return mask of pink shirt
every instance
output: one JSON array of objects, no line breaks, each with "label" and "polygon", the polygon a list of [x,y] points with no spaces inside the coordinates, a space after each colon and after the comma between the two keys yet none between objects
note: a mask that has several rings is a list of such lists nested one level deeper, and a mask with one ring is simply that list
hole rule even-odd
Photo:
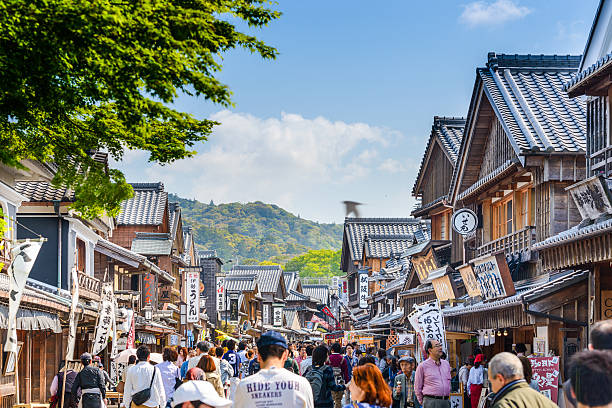
[{"label": "pink shirt", "polygon": [[415,391],[419,403],[423,404],[423,395],[440,396],[449,396],[450,392],[451,369],[448,361],[442,359],[436,364],[433,359],[429,358],[417,367],[414,384],[415,384]]}]

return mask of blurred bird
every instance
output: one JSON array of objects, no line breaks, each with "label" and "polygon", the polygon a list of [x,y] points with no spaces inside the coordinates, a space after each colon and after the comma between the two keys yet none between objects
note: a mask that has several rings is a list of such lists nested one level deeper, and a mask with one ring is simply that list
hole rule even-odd
[{"label": "blurred bird", "polygon": [[355,218],[359,218],[360,216],[359,212],[357,207],[361,205],[362,205],[362,203],[351,201],[345,201],[341,202],[345,205],[345,213],[347,218],[350,214],[354,214]]}]

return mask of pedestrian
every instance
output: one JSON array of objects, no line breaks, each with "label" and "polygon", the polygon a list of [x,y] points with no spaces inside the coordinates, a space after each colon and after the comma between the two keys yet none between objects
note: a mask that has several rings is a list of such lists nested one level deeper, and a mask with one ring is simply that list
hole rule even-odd
[{"label": "pedestrian", "polygon": [[161,377],[167,402],[172,399],[175,389],[181,382],[180,370],[175,364],[178,357],[177,351],[169,347],[165,347],[162,353],[163,362],[156,366]]},{"label": "pedestrian", "polygon": [[187,361],[188,357],[188,351],[186,347],[180,347],[178,351],[178,355],[177,359],[176,364],[180,369],[183,363],[183,362]]},{"label": "pedestrian", "polygon": [[78,408],[101,408],[105,406],[103,401],[106,397],[105,381],[102,372],[98,368],[91,364],[92,360],[92,356],[88,353],[83,353],[80,358],[83,367],[76,376],[71,388],[71,405],[78,403]]},{"label": "pedestrian", "polygon": [[384,372],[382,373],[385,380],[390,387],[393,387],[395,380],[399,370],[399,365],[398,367],[397,359],[393,356],[387,355],[387,365]]},{"label": "pedestrian", "polygon": [[248,343],[245,341],[241,341],[238,346],[239,351],[237,352],[240,357],[240,367],[239,378],[242,379],[248,375],[248,367],[249,363],[248,352]]},{"label": "pedestrian", "polygon": [[312,354],[314,349],[313,345],[309,344],[306,348],[306,357],[300,364],[300,371],[302,376],[305,376],[309,369],[311,368],[312,364]]},{"label": "pedestrian", "polygon": [[[464,363],[460,368],[458,374],[460,384],[462,384],[465,395],[467,395],[467,384],[469,376],[469,372],[471,368],[472,368],[474,364],[474,360],[473,359],[469,359],[464,362]],[[465,404],[464,404],[466,408],[468,408],[469,407]]]},{"label": "pedestrian", "polygon": [[378,369],[378,367],[376,364],[376,360],[375,356],[368,354],[366,354],[360,358],[358,362],[358,366],[361,366],[367,364],[374,364]]},{"label": "pedestrian", "polygon": [[292,353],[289,353],[287,359],[284,364],[284,368],[295,374],[299,374],[300,373],[298,364],[292,356]]},{"label": "pedestrian", "polygon": [[[51,404],[51,408],[58,407],[69,408],[70,406],[72,394],[72,386],[78,373],[71,369],[64,371],[65,363],[63,359],[60,363],[58,373],[54,377],[50,386]],[[64,375],[66,379],[66,384],[64,387],[63,383]],[[61,394],[63,389],[64,393],[62,398]]]},{"label": "pedestrian", "polygon": [[313,397],[311,387],[306,379],[283,368],[288,352],[286,339],[276,331],[269,331],[261,335],[257,343],[258,353],[261,370],[245,379],[238,384],[234,404],[235,408],[258,408],[267,407],[300,408],[314,408]]},{"label": "pedestrian", "polygon": [[234,370],[230,363],[226,360],[222,358],[223,349],[220,347],[215,348],[215,352],[217,356],[217,361],[219,361],[219,366],[220,378],[223,386],[224,392],[224,397],[228,397],[230,388],[230,379],[234,374]]},{"label": "pedestrian", "polygon": [[414,391],[414,379],[415,375],[413,370],[415,361],[412,357],[404,356],[399,359],[399,363],[401,371],[402,372],[395,377],[392,396],[393,396],[393,400],[398,402],[397,406],[400,408],[417,407],[417,400]]},{"label": "pedestrian", "polygon": [[298,368],[300,368],[299,372],[300,376],[302,374],[300,366],[302,361],[304,361],[307,357],[306,351],[306,347],[304,346],[300,346],[299,351],[299,353],[295,360],[298,366]]},{"label": "pedestrian", "polygon": [[368,363],[354,368],[353,372],[353,376],[349,384],[349,389],[354,403],[345,406],[344,408],[390,408],[392,403],[391,391],[385,382],[379,369],[374,364]]},{"label": "pedestrian", "polygon": [[249,362],[248,375],[250,376],[257,373],[261,369],[258,356],[258,351],[256,346],[253,350],[255,354],[254,355],[253,359]]},{"label": "pedestrian", "polygon": [[[335,383],[341,385],[346,385],[350,381],[348,364],[343,354],[341,345],[337,342],[334,342],[331,347],[331,353],[328,358],[328,365],[332,367]],[[335,408],[342,408],[342,400],[346,386],[342,390],[336,391],[332,391],[332,396]]]},{"label": "pedestrian", "polygon": [[140,408],[149,407],[151,408],[164,407],[167,401],[161,376],[157,367],[149,364],[150,355],[150,351],[147,346],[141,345],[136,352],[138,363],[128,369],[124,390],[123,401],[124,408]]},{"label": "pedestrian", "polygon": [[233,400],[234,398],[236,388],[240,380],[239,378],[240,366],[240,357],[236,351],[235,352],[236,343],[233,339],[227,340],[226,346],[228,350],[223,356],[222,358],[227,361],[231,366],[233,370],[233,374],[230,378],[230,389],[229,398]]},{"label": "pedestrian", "polygon": [[183,378],[184,379],[189,369],[188,365],[190,359],[196,356],[196,354],[195,350],[189,350],[187,360],[182,363],[180,369],[181,378]]},{"label": "pedestrian", "polygon": [[[608,320],[599,321],[592,326],[589,338],[590,342],[588,346],[588,350],[601,350],[612,351],[612,320],[608,319]],[[576,400],[571,391],[571,383],[569,379],[563,384],[565,408],[573,408],[577,406]]]},{"label": "pedestrian", "polygon": [[524,358],[526,355],[527,349],[525,344],[523,343],[517,343],[515,347],[516,355],[519,357],[523,356]]},{"label": "pedestrian", "polygon": [[195,352],[196,352],[195,356],[190,358],[188,361],[188,369],[190,369],[197,366],[197,365],[202,354],[207,354],[210,348],[207,342],[198,342],[196,346]]},{"label": "pedestrian", "polygon": [[518,357],[522,364],[523,368],[523,372],[524,378],[527,383],[530,387],[536,391],[540,391],[537,381],[532,378],[533,377],[533,373],[531,363],[530,361],[527,357],[521,356],[519,357]]},{"label": "pedestrian", "polygon": [[577,401],[578,407],[593,407],[612,408],[612,355],[609,351],[591,350],[575,353],[571,360],[569,374],[572,388],[572,392]]},{"label": "pedestrian", "polygon": [[185,377],[185,382],[192,381],[206,381],[206,379],[204,371],[198,367],[194,367],[194,368],[188,370]]},{"label": "pedestrian", "polygon": [[335,400],[332,396],[333,391],[339,392],[346,390],[343,384],[337,385],[332,367],[325,364],[328,360],[328,348],[324,345],[320,345],[313,350],[312,361],[312,366],[305,377],[311,385],[315,408],[331,408],[335,406]]},{"label": "pedestrian", "polygon": [[226,397],[225,391],[223,385],[221,378],[217,372],[216,367],[214,361],[210,355],[202,355],[198,364],[197,367],[201,369],[204,373],[204,379],[212,384],[220,397]]},{"label": "pedestrian", "polygon": [[205,381],[189,381],[178,388],[175,393],[174,399],[172,404],[172,408],[229,408],[232,404],[231,400],[217,396],[212,385]]},{"label": "pedestrian", "polygon": [[442,346],[438,340],[426,340],[425,347],[425,352],[428,358],[417,367],[415,377],[415,391],[419,403],[425,408],[450,408],[450,403],[449,399],[450,393],[450,387],[451,371],[450,366],[447,360],[441,359],[442,353]]},{"label": "pedestrian", "polygon": [[491,400],[491,408],[554,408],[557,406],[551,400],[531,388],[524,379],[522,363],[518,357],[512,353],[508,352],[503,352],[494,356],[489,363],[488,375],[492,390],[495,394]]},{"label": "pedestrian", "polygon": [[484,379],[484,354],[478,354],[474,361],[474,366],[470,369],[467,384],[467,391],[470,398],[470,402],[472,407],[477,407],[479,402],[483,387]]},{"label": "pedestrian", "polygon": [[377,361],[377,365],[381,372],[382,373],[384,373],[388,365],[387,360],[387,352],[383,349],[382,348],[378,350],[377,355],[378,357],[376,361]]}]

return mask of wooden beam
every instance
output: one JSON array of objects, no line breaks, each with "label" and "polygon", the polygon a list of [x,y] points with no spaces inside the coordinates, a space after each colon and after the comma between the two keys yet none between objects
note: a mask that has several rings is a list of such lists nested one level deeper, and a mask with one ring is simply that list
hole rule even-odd
[{"label": "wooden beam", "polygon": [[531,176],[519,176],[517,177],[513,177],[512,181],[516,183],[521,182],[530,182],[531,180]]}]

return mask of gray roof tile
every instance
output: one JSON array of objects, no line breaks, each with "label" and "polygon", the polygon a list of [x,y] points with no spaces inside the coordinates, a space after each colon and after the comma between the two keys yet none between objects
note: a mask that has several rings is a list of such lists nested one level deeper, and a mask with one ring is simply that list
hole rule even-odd
[{"label": "gray roof tile", "polygon": [[589,237],[603,234],[612,231],[612,219],[602,221],[580,228],[578,225],[546,239],[533,245],[533,248],[537,250],[542,250],[548,248],[557,246],[562,244],[569,240],[576,240]]},{"label": "gray roof tile", "polygon": [[229,275],[256,275],[260,293],[276,293],[278,289],[278,286],[283,278],[283,272],[281,267],[277,265],[270,266],[250,265],[235,265],[229,273]]},{"label": "gray roof tile", "polygon": [[612,53],[609,53],[601,58],[589,67],[585,68],[580,72],[573,76],[565,83],[563,88],[567,93],[573,97],[581,94],[581,88],[586,86],[590,82],[597,79],[600,75],[605,73],[612,65]]},{"label": "gray roof tile", "polygon": [[17,181],[14,188],[17,192],[25,196],[32,202],[48,202],[56,200],[67,202],[74,201],[75,196],[73,191],[65,188],[54,188],[50,182],[42,181]]},{"label": "gray roof tile", "polygon": [[346,218],[344,226],[344,234],[349,246],[350,256],[353,261],[359,261],[362,257],[363,243],[366,235],[404,235],[413,234],[420,242],[419,238],[426,240],[430,239],[431,226],[429,221],[424,221],[411,218]]},{"label": "gray roof tile", "polygon": [[247,291],[251,291],[255,290],[257,283],[257,276],[254,274],[246,274],[244,275],[227,275],[224,280],[225,288],[226,291],[234,291],[238,292]]},{"label": "gray roof tile", "polygon": [[379,235],[374,234],[370,235],[366,235],[364,239],[364,249],[367,258],[390,258],[392,255],[402,253],[412,246],[415,242],[415,237],[413,234],[399,235]]},{"label": "gray roof tile", "polygon": [[163,223],[163,219],[168,197],[168,193],[164,191],[164,185],[161,183],[131,183],[134,190],[134,197],[121,203],[121,211],[117,219],[118,225],[159,225]]},{"label": "gray roof tile", "polygon": [[164,233],[154,233],[136,232],[136,238],[134,238],[132,242],[131,251],[144,255],[170,255],[171,253],[173,241],[170,237],[170,234]]},{"label": "gray roof tile", "polygon": [[308,296],[321,302],[324,304],[329,304],[329,286],[320,284],[314,284],[312,285],[302,285],[303,293]]}]

